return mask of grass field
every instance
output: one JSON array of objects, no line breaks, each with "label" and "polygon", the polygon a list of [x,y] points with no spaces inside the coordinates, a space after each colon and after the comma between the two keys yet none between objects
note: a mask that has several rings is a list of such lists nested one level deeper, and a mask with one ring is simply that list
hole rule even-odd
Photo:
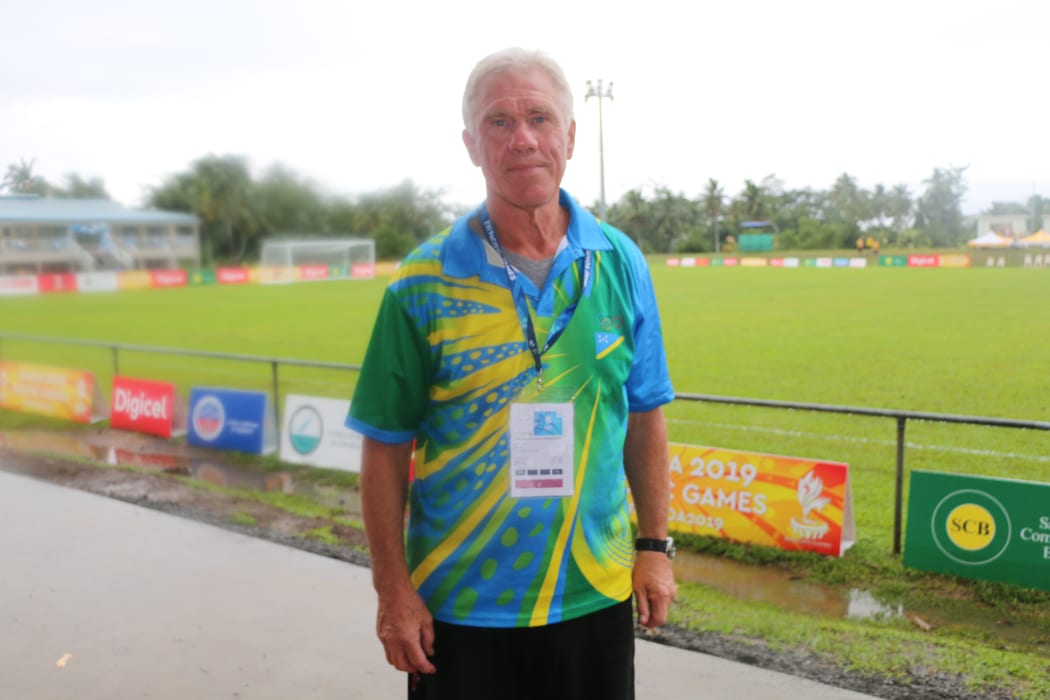
[{"label": "grass field", "polygon": [[[653,267],[673,381],[680,392],[1042,421],[1050,421],[1050,269],[809,269],[675,268]],[[356,364],[361,360],[386,279],[279,286],[204,287],[0,299],[0,332]],[[1050,643],[1050,596],[904,571],[891,552],[897,425],[891,420],[677,401],[667,409],[671,440],[849,463],[859,543],[840,561],[786,554],[773,556],[779,563],[829,581],[865,580],[874,587],[975,605],[1009,607],[1009,615],[1047,631],[1032,643],[1043,666]],[[906,467],[1050,482],[1050,431],[1003,429],[909,421],[907,429]],[[174,381],[185,390],[194,384],[269,387],[270,366],[134,352],[120,353],[122,374]],[[107,350],[0,339],[1,358],[91,369],[107,388],[113,359]],[[349,397],[355,372],[281,369],[281,391]],[[685,592],[687,601],[705,601],[734,616],[741,632],[776,641],[777,633],[759,624],[747,629],[743,609],[726,600],[709,601],[710,591]],[[969,673],[968,653],[994,655],[995,641],[963,640],[958,672]],[[822,628],[811,632],[840,650],[852,648],[839,631]],[[876,645],[869,638],[849,663],[884,668],[870,656]],[[0,429],[40,420],[0,411]],[[1018,697],[1038,697],[1050,689],[1046,680],[1027,685]],[[740,558],[765,557],[752,551],[698,543]],[[789,645],[805,622],[793,619],[779,642]],[[700,616],[692,623],[713,628],[726,621]],[[996,682],[997,674],[982,667],[979,683]],[[887,642],[887,655],[904,642]]]}]

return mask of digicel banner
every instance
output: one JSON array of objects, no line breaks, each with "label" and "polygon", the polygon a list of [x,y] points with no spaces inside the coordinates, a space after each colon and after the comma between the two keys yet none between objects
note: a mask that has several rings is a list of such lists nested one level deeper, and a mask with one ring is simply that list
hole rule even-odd
[{"label": "digicel banner", "polygon": [[88,424],[103,419],[104,415],[93,415],[92,408],[100,403],[93,374],[83,371],[9,362],[0,362],[0,407],[8,409],[35,413]]},{"label": "digicel banner", "polygon": [[672,491],[669,516],[671,530],[686,533],[706,535],[792,550],[804,550],[838,557],[854,543],[852,501],[846,464],[717,448],[671,443],[669,447]]},{"label": "digicel banner", "polygon": [[174,384],[121,377],[116,377],[113,381],[111,423],[113,428],[150,434],[166,438],[170,438],[185,431],[185,414],[179,403]]},{"label": "digicel banner", "polygon": [[186,286],[188,282],[188,276],[186,270],[150,270],[151,286],[155,288],[178,287]]}]

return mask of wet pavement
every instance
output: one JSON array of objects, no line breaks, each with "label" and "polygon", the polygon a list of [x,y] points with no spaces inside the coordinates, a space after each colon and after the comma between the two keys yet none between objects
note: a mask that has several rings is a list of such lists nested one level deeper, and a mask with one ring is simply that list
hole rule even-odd
[{"label": "wet pavement", "polygon": [[[144,508],[0,471],[0,697],[18,700],[145,698],[374,699],[404,697],[404,677],[387,665],[374,634],[374,597],[367,569]],[[868,696],[694,652],[638,641],[638,700],[678,700],[691,697],[773,700],[804,697],[810,700],[862,700]]]}]

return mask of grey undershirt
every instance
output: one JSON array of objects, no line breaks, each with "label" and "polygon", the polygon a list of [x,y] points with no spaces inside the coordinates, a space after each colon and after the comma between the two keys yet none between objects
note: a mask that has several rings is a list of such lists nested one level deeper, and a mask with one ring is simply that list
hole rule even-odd
[{"label": "grey undershirt", "polygon": [[538,290],[542,290],[543,286],[546,281],[552,267],[554,256],[539,260],[529,259],[507,250],[502,251],[513,268],[530,280],[535,285]]}]

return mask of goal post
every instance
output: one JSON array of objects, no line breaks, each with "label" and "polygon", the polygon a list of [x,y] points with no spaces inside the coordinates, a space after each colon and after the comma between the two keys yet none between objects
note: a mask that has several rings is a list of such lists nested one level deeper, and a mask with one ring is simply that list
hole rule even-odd
[{"label": "goal post", "polygon": [[264,283],[287,283],[301,281],[344,279],[372,279],[375,275],[375,240],[348,238],[324,239],[286,239],[264,241],[260,256],[260,281]]}]

